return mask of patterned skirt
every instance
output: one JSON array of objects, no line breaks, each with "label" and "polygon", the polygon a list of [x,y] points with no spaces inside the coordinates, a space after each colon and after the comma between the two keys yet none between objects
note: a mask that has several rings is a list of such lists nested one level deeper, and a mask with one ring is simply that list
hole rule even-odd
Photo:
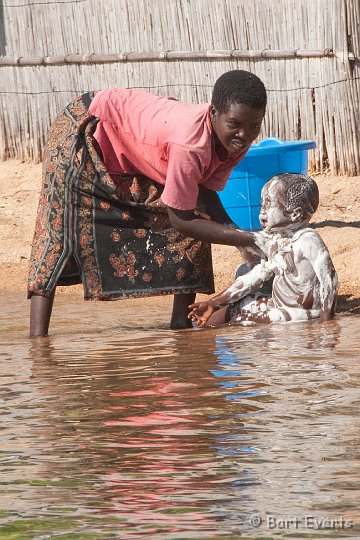
[{"label": "patterned skirt", "polygon": [[43,183],[39,204],[31,256],[28,286],[28,297],[35,293],[48,297],[56,286],[83,283],[85,299],[111,300],[120,298],[194,292],[213,293],[214,289],[210,244],[185,237],[171,227],[166,208],[160,198],[163,187],[149,178],[139,175],[125,176],[115,176],[108,173],[102,160],[101,152],[93,136],[98,119],[88,114],[88,108],[95,93],[87,93],[76,99],[56,118],[50,130],[44,155],[43,170]]}]

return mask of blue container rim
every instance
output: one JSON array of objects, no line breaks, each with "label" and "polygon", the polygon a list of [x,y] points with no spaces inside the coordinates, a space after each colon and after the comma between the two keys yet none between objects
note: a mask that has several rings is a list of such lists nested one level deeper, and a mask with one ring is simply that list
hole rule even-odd
[{"label": "blue container rim", "polygon": [[276,138],[267,138],[257,143],[251,145],[244,159],[245,159],[249,156],[256,156],[261,155],[278,153],[282,153],[290,151],[296,151],[307,150],[312,149],[316,147],[316,142],[312,140],[286,141]]}]

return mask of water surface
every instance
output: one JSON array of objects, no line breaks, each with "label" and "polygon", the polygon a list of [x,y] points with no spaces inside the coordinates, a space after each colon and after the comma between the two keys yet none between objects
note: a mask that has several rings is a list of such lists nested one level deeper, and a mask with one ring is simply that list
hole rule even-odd
[{"label": "water surface", "polygon": [[51,337],[32,340],[27,339],[27,303],[20,297],[5,299],[0,318],[0,472],[0,539],[17,539],[178,538],[235,538],[314,537],[319,538],[360,537],[359,484],[360,413],[359,384],[360,318],[341,316],[331,323],[288,324],[242,328],[232,327],[178,332],[167,330],[168,308],[161,313],[148,308],[123,311],[121,302],[90,304],[59,297],[56,303]]}]

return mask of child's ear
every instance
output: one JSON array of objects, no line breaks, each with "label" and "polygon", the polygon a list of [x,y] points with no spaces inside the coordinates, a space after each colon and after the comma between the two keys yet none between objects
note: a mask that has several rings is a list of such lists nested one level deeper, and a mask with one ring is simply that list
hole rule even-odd
[{"label": "child's ear", "polygon": [[301,221],[304,215],[304,212],[302,208],[300,207],[295,207],[291,212],[291,220],[294,222]]}]

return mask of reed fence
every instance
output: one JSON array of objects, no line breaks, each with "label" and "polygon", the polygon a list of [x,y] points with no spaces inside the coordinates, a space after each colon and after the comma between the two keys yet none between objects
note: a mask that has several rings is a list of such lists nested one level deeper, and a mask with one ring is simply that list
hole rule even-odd
[{"label": "reed fence", "polygon": [[268,91],[269,103],[261,137],[276,136],[285,140],[314,139],[317,144],[316,150],[310,152],[310,169],[318,171],[330,170],[334,174],[360,175],[360,77],[360,0],[159,0],[0,0],[0,159],[40,160],[50,123],[67,103],[82,92],[113,86],[136,87],[194,102],[210,100],[212,87],[218,76],[229,69],[246,69],[255,73],[263,80]]}]

